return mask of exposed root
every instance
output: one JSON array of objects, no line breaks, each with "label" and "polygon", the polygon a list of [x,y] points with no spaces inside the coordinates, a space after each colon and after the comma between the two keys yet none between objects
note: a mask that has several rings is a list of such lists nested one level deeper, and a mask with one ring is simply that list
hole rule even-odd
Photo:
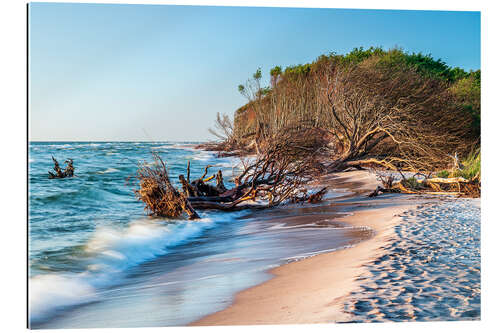
[{"label": "exposed root", "polygon": [[413,177],[409,178],[404,178],[397,182],[393,182],[394,178],[392,178],[388,181],[379,176],[379,179],[382,180],[384,186],[379,186],[372,192],[367,197],[375,197],[382,193],[394,193],[417,194],[448,195],[455,195],[463,197],[480,197],[480,182],[477,180],[472,180],[470,181],[461,177],[449,178],[426,178],[419,180]]},{"label": "exposed root", "polygon": [[[279,138],[262,148],[261,154],[254,161],[245,164],[242,173],[234,180],[235,186],[230,189],[226,188],[221,170],[211,176],[207,177],[211,165],[206,165],[202,177],[190,182],[190,163],[187,169],[188,180],[183,175],[179,175],[179,179],[182,189],[178,190],[172,186],[164,163],[158,155],[154,155],[155,166],[142,165],[137,172],[137,177],[140,181],[140,188],[134,191],[138,198],[146,204],[146,208],[153,216],[178,217],[185,211],[191,218],[196,218],[197,214],[193,209],[214,209],[226,211],[231,211],[252,208],[272,207],[286,201],[316,203],[321,201],[327,192],[326,187],[309,196],[305,194],[305,186],[319,171],[319,165],[316,154],[311,154],[310,147],[298,144],[300,138],[290,130],[286,133],[280,133]],[[257,200],[263,204],[256,205]],[[247,203],[254,200],[253,204]],[[215,185],[209,184],[215,181]]]},{"label": "exposed root", "polygon": [[137,177],[140,181],[140,188],[135,191],[137,197],[146,204],[145,209],[149,211],[151,215],[165,217],[180,217],[184,211],[190,219],[200,218],[185,196],[177,191],[171,184],[166,167],[164,163],[159,156],[153,155],[155,162],[153,167],[142,165],[137,172]]},{"label": "exposed root", "polygon": [[54,168],[53,168],[56,173],[55,174],[49,171],[49,179],[60,178],[73,177],[74,175],[73,159],[68,159],[63,163],[67,164],[67,165],[64,171],[62,171],[57,160],[52,156],[52,159],[54,163]]}]

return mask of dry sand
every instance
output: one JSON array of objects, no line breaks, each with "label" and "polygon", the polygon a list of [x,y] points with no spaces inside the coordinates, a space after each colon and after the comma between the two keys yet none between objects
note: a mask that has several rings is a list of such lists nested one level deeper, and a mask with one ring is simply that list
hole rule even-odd
[{"label": "dry sand", "polygon": [[403,222],[395,227],[396,236],[386,248],[390,252],[367,264],[367,271],[357,279],[361,284],[361,290],[351,294],[345,305],[345,312],[351,314],[353,322],[422,321],[479,320],[481,315],[481,265],[480,242],[480,208],[478,199],[462,198],[449,198],[428,203],[425,208],[407,212],[402,215]]},{"label": "dry sand", "polygon": [[[384,254],[383,247],[389,243],[391,236],[394,236],[394,226],[402,220],[398,215],[417,206],[415,201],[400,200],[403,196],[391,195],[382,198],[368,199],[358,196],[355,201],[344,200],[344,204],[349,205],[355,202],[358,207],[353,214],[336,220],[356,226],[367,226],[375,231],[375,236],[350,248],[323,254],[281,266],[270,271],[274,276],[271,280],[240,292],[230,307],[226,309],[205,317],[190,325],[235,325],[324,323],[349,320],[348,316],[343,310],[348,296],[360,288],[356,279],[366,271],[364,265]],[[373,174],[361,171],[356,171],[328,177],[322,180],[337,187],[342,186],[357,190],[358,194],[373,190],[378,184]]]}]

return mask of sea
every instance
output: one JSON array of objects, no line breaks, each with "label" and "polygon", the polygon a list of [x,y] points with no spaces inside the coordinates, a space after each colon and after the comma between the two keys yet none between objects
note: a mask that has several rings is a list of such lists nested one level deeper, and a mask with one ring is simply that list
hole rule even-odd
[{"label": "sea", "polygon": [[[246,210],[235,212],[199,211],[200,220],[156,218],[150,217],[133,192],[139,187],[135,177],[139,164],[153,164],[153,153],[158,154],[166,163],[174,186],[179,174],[185,174],[187,162],[191,163],[191,180],[201,176],[206,165],[212,165],[208,175],[222,169],[227,188],[232,187],[231,179],[241,170],[241,160],[233,157],[217,158],[215,153],[195,149],[196,142],[29,142],[28,192],[28,272],[29,326],[34,329],[61,328],[181,326],[230,306],[237,292],[268,280],[273,276],[268,271],[277,266],[325,252],[348,247],[371,236],[371,230],[352,227],[335,221],[332,200],[346,193],[332,188],[321,207],[295,204],[258,212]],[[48,179],[48,173],[53,167],[52,157],[56,158],[64,169],[64,160],[73,159],[75,172],[74,178]]]}]

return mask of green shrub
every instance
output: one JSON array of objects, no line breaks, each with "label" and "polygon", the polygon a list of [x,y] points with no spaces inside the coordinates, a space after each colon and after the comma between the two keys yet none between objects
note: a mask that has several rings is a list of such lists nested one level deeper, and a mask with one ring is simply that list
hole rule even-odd
[{"label": "green shrub", "polygon": [[421,186],[418,182],[416,178],[415,177],[411,177],[406,179],[401,182],[403,185],[404,186],[411,189],[419,189]]},{"label": "green shrub", "polygon": [[443,170],[436,173],[436,177],[443,178],[448,178],[450,174],[450,172],[446,170]]},{"label": "green shrub", "polygon": [[[448,159],[446,155],[457,152],[461,156],[469,151],[470,147],[480,142],[480,70],[467,72],[459,67],[452,68],[440,59],[420,53],[409,53],[399,48],[385,50],[379,47],[371,47],[367,49],[359,47],[343,55],[334,52],[320,55],[314,62],[285,67],[277,66],[270,69],[270,87],[261,87],[262,71],[260,67],[245,85],[239,85],[238,89],[250,102],[236,111],[234,121],[237,137],[245,137],[278,130],[290,126],[307,128],[311,126],[329,130],[343,131],[338,125],[339,121],[332,118],[332,108],[326,93],[336,78],[348,77],[343,84],[353,91],[359,88],[363,93],[363,102],[367,109],[380,109],[377,105],[385,106],[391,104],[396,105],[398,112],[395,116],[405,127],[417,111],[423,115],[419,119],[426,123],[426,136],[431,137],[430,132],[440,139],[434,143],[420,142],[430,148],[425,150],[444,155],[433,159],[433,165],[428,164],[425,168],[429,171],[444,168]],[[401,154],[388,139],[375,146],[365,145],[373,151],[361,151],[362,154],[372,153],[376,155],[393,154]],[[405,150],[405,154],[421,154],[408,143],[396,147]],[[359,106],[346,106],[351,96],[347,93],[343,98],[345,104],[338,106],[338,112],[346,112],[345,109]],[[473,162],[470,167],[463,169],[462,174],[480,172]],[[415,104],[415,112],[404,114],[401,110],[405,108],[409,109]],[[409,73],[407,77],[412,79],[412,85],[406,83],[410,81],[402,79],[405,73]],[[390,89],[387,82],[399,82]],[[432,88],[429,98],[423,96]],[[342,140],[338,138],[339,144],[343,144]],[[441,171],[443,176],[448,171]]]},{"label": "green shrub", "polygon": [[464,111],[470,113],[473,117],[473,121],[472,126],[475,134],[480,135],[480,123],[481,101],[481,74],[479,69],[478,71],[472,72],[466,77],[460,79],[450,87],[451,92],[453,93],[458,102],[462,107]]},{"label": "green shrub", "polygon": [[480,178],[481,169],[481,165],[480,148],[468,154],[470,155],[460,163],[464,166],[459,170],[453,172],[453,177],[462,177],[470,180],[474,178]]}]

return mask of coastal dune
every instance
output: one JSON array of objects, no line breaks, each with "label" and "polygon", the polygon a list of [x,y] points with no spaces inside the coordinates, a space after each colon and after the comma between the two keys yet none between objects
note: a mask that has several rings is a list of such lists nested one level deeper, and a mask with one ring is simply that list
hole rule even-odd
[{"label": "coastal dune", "polygon": [[[353,214],[335,220],[354,226],[368,227],[374,231],[373,237],[352,247],[311,257],[306,259],[281,266],[270,271],[274,277],[268,281],[239,293],[230,307],[203,318],[191,324],[204,326],[215,325],[293,324],[308,323],[325,323],[351,320],[350,315],[343,310],[348,296],[359,288],[359,284],[356,280],[367,269],[363,266],[384,254],[384,248],[394,235],[394,228],[401,220],[400,214],[416,207],[417,202],[403,199],[404,196],[387,196],[383,198],[371,199],[355,196],[356,201],[347,203],[354,206]],[[340,186],[355,189],[358,195],[374,189],[378,183],[374,175],[364,171],[352,171],[326,178],[322,180],[334,188]]]}]

